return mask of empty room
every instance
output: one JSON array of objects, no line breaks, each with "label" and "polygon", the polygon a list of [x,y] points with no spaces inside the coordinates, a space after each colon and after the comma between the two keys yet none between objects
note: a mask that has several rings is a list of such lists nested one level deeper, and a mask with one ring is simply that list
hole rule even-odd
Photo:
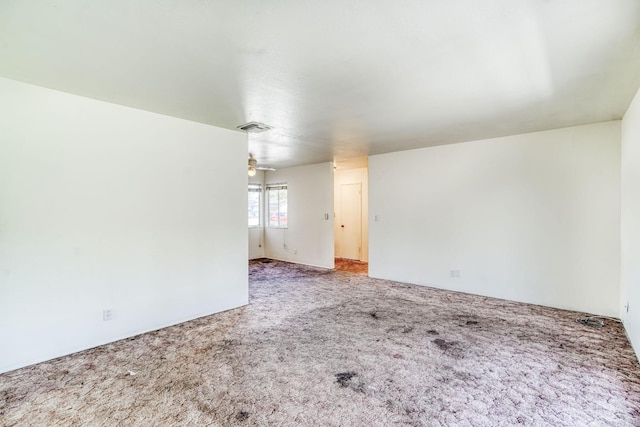
[{"label": "empty room", "polygon": [[640,2],[633,0],[275,1],[143,0],[0,0],[0,426],[640,426],[640,82]]}]

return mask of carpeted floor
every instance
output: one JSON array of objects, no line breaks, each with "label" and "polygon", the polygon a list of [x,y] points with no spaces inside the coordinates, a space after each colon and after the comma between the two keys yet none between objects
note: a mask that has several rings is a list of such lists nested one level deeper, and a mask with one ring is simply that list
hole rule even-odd
[{"label": "carpeted floor", "polygon": [[504,426],[508,425],[551,426],[640,426],[640,368],[620,324],[608,321],[604,328],[593,328],[576,323],[577,313],[384,281],[353,274],[278,262],[251,262],[250,267],[250,305],[47,362],[0,375],[0,418],[2,425],[75,426],[167,426],[171,425],[258,426]]},{"label": "carpeted floor", "polygon": [[362,275],[368,275],[368,263],[361,261],[342,258],[335,258],[334,264],[334,268],[337,270],[349,272]]}]

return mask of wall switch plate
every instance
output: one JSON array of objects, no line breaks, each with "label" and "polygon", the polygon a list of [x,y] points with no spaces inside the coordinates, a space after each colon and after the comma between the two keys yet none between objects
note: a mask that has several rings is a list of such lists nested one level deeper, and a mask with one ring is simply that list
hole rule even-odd
[{"label": "wall switch plate", "polygon": [[112,320],[113,316],[113,312],[112,309],[104,309],[103,312],[103,321],[108,321]]}]

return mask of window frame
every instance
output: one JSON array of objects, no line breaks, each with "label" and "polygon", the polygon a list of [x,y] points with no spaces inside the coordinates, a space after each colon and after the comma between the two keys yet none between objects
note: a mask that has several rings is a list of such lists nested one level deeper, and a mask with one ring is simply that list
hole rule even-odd
[{"label": "window frame", "polygon": [[258,213],[257,217],[258,223],[257,225],[253,225],[249,224],[250,217],[249,216],[249,200],[248,203],[248,212],[247,210],[248,218],[248,228],[261,228],[263,225],[263,199],[262,195],[263,191],[262,184],[258,183],[248,183],[248,197],[252,193],[258,193]]},{"label": "window frame", "polygon": [[[277,183],[275,184],[267,184],[265,190],[265,212],[266,216],[265,221],[265,227],[276,229],[287,229],[289,224],[288,207],[288,187],[287,183]],[[272,213],[271,208],[271,197],[270,193],[273,191],[278,191],[278,200],[277,204],[278,208],[276,215],[278,225],[272,225],[271,216]],[[280,199],[281,191],[286,191],[285,204],[286,209],[285,212],[285,225],[281,225],[282,212],[281,211],[282,203]]]}]

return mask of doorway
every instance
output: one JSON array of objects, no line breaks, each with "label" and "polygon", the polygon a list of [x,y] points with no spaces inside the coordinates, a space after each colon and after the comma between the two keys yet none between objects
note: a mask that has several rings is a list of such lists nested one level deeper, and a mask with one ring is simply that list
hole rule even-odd
[{"label": "doorway", "polygon": [[355,260],[360,260],[361,255],[362,233],[362,204],[361,183],[353,183],[349,184],[340,184],[340,218],[339,222],[340,226],[339,234],[340,246],[340,258]]},{"label": "doorway", "polygon": [[335,269],[361,273],[367,274],[368,268],[368,177],[367,158],[360,162],[354,166],[353,162],[346,164],[337,163],[334,175],[334,200],[335,212],[334,231],[335,253]]}]

